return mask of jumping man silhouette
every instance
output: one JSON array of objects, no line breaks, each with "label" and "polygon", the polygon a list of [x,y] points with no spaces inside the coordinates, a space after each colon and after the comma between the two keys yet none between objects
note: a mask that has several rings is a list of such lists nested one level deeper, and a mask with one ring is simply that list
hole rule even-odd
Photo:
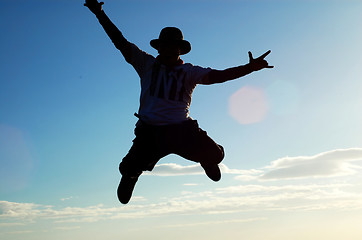
[{"label": "jumping man silhouette", "polygon": [[119,165],[119,170],[122,176],[117,192],[119,200],[122,204],[127,204],[131,198],[136,182],[143,171],[151,171],[160,159],[170,154],[176,154],[186,159],[199,163],[208,177],[214,181],[218,181],[222,178],[218,164],[224,159],[224,148],[216,143],[199,127],[198,122],[189,116],[189,110],[192,93],[197,84],[207,85],[226,82],[265,68],[272,68],[264,58],[269,54],[270,50],[259,57],[254,59],[250,51],[248,64],[221,70],[196,66],[189,63],[184,63],[180,56],[188,53],[191,49],[190,43],[183,39],[182,31],[175,27],[166,27],[161,30],[158,39],[150,40],[150,45],[158,51],[158,56],[154,57],[140,49],[135,45],[127,40],[107,16],[102,7],[103,3],[96,0],[86,0],[84,5],[96,16],[99,22],[117,49],[120,50],[126,61],[133,66],[140,78],[141,86],[140,106],[136,115],[139,119],[136,124],[135,137],[132,147]]}]

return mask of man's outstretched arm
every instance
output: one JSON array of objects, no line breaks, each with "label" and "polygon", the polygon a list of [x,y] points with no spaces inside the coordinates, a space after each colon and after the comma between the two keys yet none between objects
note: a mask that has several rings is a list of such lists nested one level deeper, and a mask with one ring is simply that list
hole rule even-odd
[{"label": "man's outstretched arm", "polygon": [[221,83],[239,78],[248,74],[252,73],[252,72],[261,70],[265,68],[273,68],[273,66],[269,66],[268,62],[264,59],[271,51],[269,50],[258,58],[254,59],[251,52],[247,53],[249,54],[249,62],[248,64],[230,68],[223,70],[212,70],[208,75],[208,84]]},{"label": "man's outstretched arm", "polygon": [[105,13],[102,8],[103,2],[99,2],[96,0],[85,0],[85,2],[84,6],[88,7],[89,9],[97,18],[105,31],[117,49],[119,49],[126,60],[127,62],[131,57],[131,43],[125,38],[124,37],[120,31],[112,22]]}]

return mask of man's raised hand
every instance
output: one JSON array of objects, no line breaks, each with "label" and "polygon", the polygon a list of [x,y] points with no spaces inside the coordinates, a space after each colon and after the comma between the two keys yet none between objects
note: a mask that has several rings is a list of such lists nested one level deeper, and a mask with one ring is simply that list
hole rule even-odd
[{"label": "man's raised hand", "polygon": [[248,52],[249,56],[249,64],[250,68],[254,71],[257,71],[266,68],[274,68],[274,66],[269,66],[268,62],[264,59],[267,55],[269,55],[271,51],[270,50],[268,51],[259,57],[255,59],[253,57],[251,52],[250,51]]},{"label": "man's raised hand", "polygon": [[99,2],[96,0],[85,0],[85,2],[84,6],[88,7],[92,13],[95,13],[93,14],[97,15],[102,12],[102,4],[103,6],[104,2]]}]

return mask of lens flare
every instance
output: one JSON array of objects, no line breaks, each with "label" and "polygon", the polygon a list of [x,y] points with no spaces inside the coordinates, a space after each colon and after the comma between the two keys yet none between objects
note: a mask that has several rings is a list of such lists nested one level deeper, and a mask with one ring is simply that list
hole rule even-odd
[{"label": "lens flare", "polygon": [[12,192],[23,189],[26,185],[29,179],[33,166],[33,162],[28,144],[26,142],[22,132],[18,129],[13,127],[0,124],[0,162],[1,166],[0,171],[0,192]]},{"label": "lens flare", "polygon": [[241,124],[249,124],[256,123],[262,121],[265,117],[268,111],[268,106],[266,98],[266,95],[262,89],[256,87],[250,86],[244,86],[232,95],[229,100],[229,114],[236,120]]}]

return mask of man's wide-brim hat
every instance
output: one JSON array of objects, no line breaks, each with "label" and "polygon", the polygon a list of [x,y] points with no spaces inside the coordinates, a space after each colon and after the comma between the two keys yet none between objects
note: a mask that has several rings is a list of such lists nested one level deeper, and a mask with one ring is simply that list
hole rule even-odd
[{"label": "man's wide-brim hat", "polygon": [[180,55],[186,54],[191,51],[191,44],[187,41],[183,39],[183,35],[181,30],[175,27],[166,27],[161,30],[161,31],[158,39],[154,39],[150,41],[150,45],[157,50],[159,50],[159,47],[161,42],[176,43],[179,45],[180,49]]}]

